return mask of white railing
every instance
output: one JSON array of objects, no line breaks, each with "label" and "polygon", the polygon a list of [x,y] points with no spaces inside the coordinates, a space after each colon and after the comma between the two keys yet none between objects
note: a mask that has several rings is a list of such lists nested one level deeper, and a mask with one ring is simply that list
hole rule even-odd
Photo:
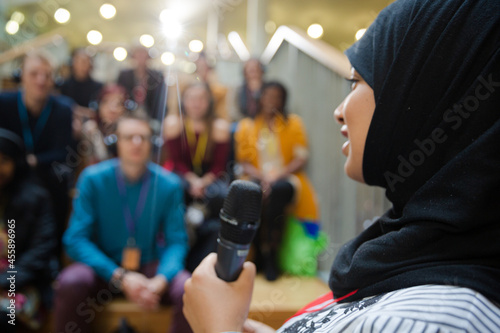
[{"label": "white railing", "polygon": [[65,35],[65,28],[59,28],[49,32],[45,34],[40,35],[35,38],[21,43],[13,46],[8,50],[0,54],[0,66],[24,55],[31,50],[37,49],[49,44],[56,44],[63,39]]},{"label": "white railing", "polygon": [[276,31],[268,44],[261,57],[262,64],[269,64],[283,42],[286,41],[304,53],[338,74],[344,77],[348,77],[350,74],[350,65],[346,56],[337,49],[323,41],[310,38],[302,29],[296,27],[280,26]]}]

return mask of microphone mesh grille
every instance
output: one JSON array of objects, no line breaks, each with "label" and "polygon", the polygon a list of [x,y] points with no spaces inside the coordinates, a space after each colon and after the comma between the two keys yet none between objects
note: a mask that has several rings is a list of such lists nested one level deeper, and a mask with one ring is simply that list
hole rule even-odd
[{"label": "microphone mesh grille", "polygon": [[224,201],[223,210],[226,215],[237,221],[241,221],[253,223],[260,219],[262,202],[262,192],[260,186],[250,181],[236,180],[230,185],[229,192]]}]

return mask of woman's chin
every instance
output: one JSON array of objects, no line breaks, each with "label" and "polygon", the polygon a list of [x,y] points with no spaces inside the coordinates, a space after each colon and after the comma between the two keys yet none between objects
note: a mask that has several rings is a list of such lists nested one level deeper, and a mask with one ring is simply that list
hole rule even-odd
[{"label": "woman's chin", "polygon": [[346,141],[343,145],[341,150],[343,154],[347,157],[349,156],[350,141],[348,141],[350,140]]},{"label": "woman's chin", "polygon": [[344,166],[344,171],[347,176],[353,180],[361,183],[365,183],[361,167],[356,167],[355,163],[352,163],[352,160],[348,157]]}]

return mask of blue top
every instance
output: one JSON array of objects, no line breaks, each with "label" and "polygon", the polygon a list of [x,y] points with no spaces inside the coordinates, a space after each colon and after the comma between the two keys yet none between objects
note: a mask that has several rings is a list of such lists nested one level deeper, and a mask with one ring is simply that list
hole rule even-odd
[{"label": "blue top", "polygon": [[[77,184],[77,193],[73,202],[73,211],[68,228],[63,237],[63,243],[68,254],[74,260],[88,265],[93,268],[98,275],[107,281],[111,278],[113,272],[121,262],[123,249],[126,247],[129,234],[125,221],[115,173],[119,165],[119,159],[112,159],[86,168],[82,173]],[[143,211],[136,225],[136,244],[141,250],[141,265],[154,261],[159,260],[157,272],[164,275],[169,282],[183,267],[188,248],[187,236],[183,218],[184,212],[183,191],[180,180],[177,176],[166,171],[157,165],[149,162],[148,167],[151,173],[151,183]],[[128,201],[134,215],[141,188],[141,180],[134,183],[126,182],[126,191]]]}]

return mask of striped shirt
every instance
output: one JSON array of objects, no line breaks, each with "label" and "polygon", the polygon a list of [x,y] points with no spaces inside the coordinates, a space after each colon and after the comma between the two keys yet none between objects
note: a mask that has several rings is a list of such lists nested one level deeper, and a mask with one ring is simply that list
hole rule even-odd
[{"label": "striped shirt", "polygon": [[340,332],[443,332],[500,332],[500,307],[471,289],[452,286],[424,285],[399,290],[375,296],[365,298],[354,302],[337,304],[332,298],[324,299],[319,303],[315,302],[311,308],[303,310],[301,314],[297,315],[286,322],[278,331],[279,333]]}]

